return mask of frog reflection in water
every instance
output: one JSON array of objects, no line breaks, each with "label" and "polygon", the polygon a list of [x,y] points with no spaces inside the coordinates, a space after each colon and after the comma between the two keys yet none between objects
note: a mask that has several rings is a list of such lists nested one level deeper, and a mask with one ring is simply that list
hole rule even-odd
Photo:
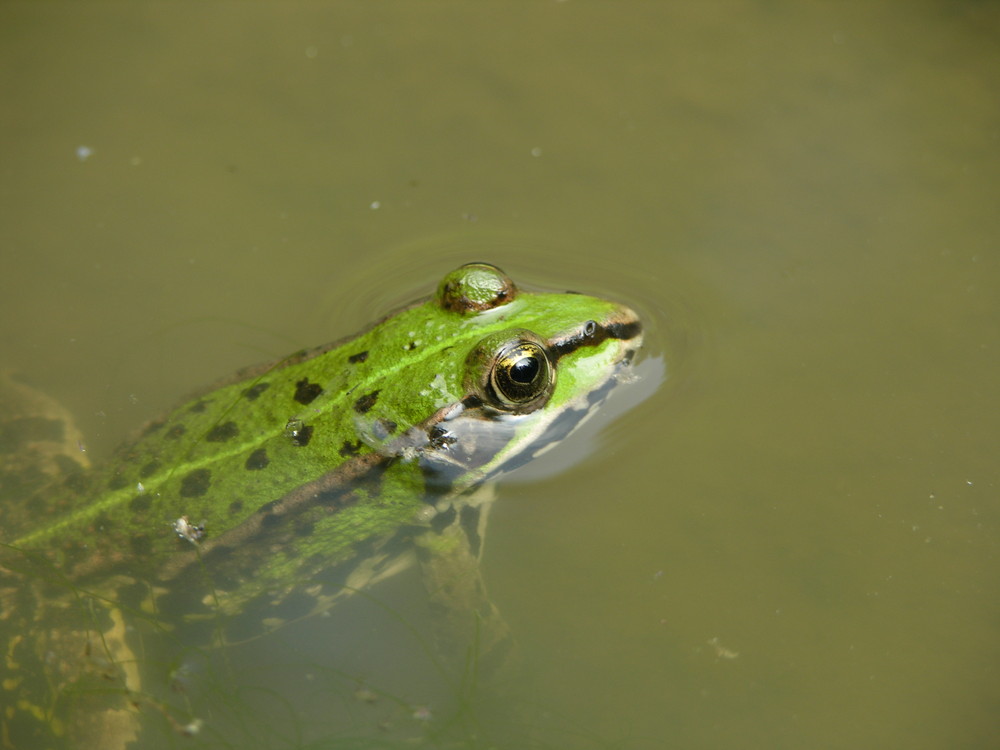
[{"label": "frog reflection in water", "polygon": [[[476,488],[497,473],[519,465],[564,436],[606,396],[642,341],[637,315],[622,305],[578,293],[524,293],[498,268],[482,263],[463,266],[445,276],[432,298],[396,313],[354,338],[297,353],[272,364],[247,369],[147,426],[135,441],[122,446],[99,471],[66,471],[67,455],[48,456],[48,471],[65,475],[37,494],[4,499],[0,519],[0,635],[6,658],[2,691],[3,747],[123,747],[137,736],[149,681],[130,641],[128,617],[151,619],[181,642],[225,641],[228,626],[253,616],[263,632],[280,624],[259,614],[294,597],[299,617],[325,611],[340,597],[383,579],[415,562],[420,564],[432,603],[440,604],[454,632],[477,632],[483,654],[502,650],[507,630],[483,590],[477,567],[488,502]],[[19,428],[38,421],[11,419],[2,429],[16,440]],[[20,452],[36,463],[42,439]],[[104,681],[100,692],[86,689],[94,681]]]}]

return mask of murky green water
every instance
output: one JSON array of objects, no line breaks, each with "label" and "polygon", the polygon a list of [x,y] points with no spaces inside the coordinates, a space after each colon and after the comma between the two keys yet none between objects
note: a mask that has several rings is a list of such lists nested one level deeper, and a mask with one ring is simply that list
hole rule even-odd
[{"label": "murky green water", "polygon": [[[991,747],[1000,731],[998,375],[1000,371],[1000,99],[1000,11],[991,3],[595,3],[572,1],[523,3],[199,4],[6,3],[0,6],[0,346],[3,366],[25,373],[77,413],[94,458],[189,390],[248,363],[347,334],[431,286],[458,261],[491,259],[521,282],[611,295],[634,304],[649,321],[650,353],[666,357],[669,380],[638,408],[602,430],[598,452],[567,474],[505,485],[491,521],[485,565],[492,593],[517,633],[525,666],[503,697],[467,709],[395,617],[371,602],[235,656],[233,665],[192,673],[189,695],[214,707],[203,743],[284,748],[367,728],[380,748],[378,724],[444,744],[393,702],[351,703],[357,675],[410,703],[426,703],[472,746],[587,748]],[[407,622],[420,617],[418,582],[409,579],[375,593]]]}]

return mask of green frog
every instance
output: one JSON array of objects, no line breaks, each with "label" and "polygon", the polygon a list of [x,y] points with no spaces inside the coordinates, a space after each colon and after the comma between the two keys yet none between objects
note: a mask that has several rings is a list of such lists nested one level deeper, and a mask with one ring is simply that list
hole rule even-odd
[{"label": "green frog", "polygon": [[[620,304],[578,293],[524,293],[496,266],[473,262],[446,275],[430,298],[389,316],[355,337],[290,355],[275,363],[245,369],[149,424],[99,469],[83,470],[75,434],[51,403],[45,415],[8,418],[0,433],[8,491],[0,517],[0,643],[5,661],[0,689],[0,747],[123,747],[140,736],[142,715],[156,707],[135,640],[156,632],[178,644],[223,643],[276,629],[289,619],[327,612],[335,602],[414,564],[421,568],[431,601],[442,605],[455,632],[476,630],[483,651],[500,651],[509,634],[482,586],[477,567],[490,499],[483,482],[522,464],[569,433],[613,389],[641,343],[641,325],[635,313]],[[29,454],[27,475],[58,475],[42,492],[28,494],[11,456]],[[178,731],[193,732],[197,725],[177,719]]]}]

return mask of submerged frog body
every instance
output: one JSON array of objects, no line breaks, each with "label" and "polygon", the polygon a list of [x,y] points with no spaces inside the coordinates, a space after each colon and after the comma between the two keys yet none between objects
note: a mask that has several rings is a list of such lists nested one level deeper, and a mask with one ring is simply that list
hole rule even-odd
[{"label": "submerged frog body", "polygon": [[[135,737],[147,690],[130,638],[130,616],[150,622],[183,644],[224,640],[252,618],[259,633],[280,625],[268,608],[292,600],[297,617],[324,611],[339,598],[420,561],[432,598],[454,612],[460,628],[480,627],[487,651],[502,640],[504,630],[475,573],[488,501],[476,489],[487,479],[520,464],[565,435],[605,397],[641,342],[641,326],[633,311],[615,303],[579,294],[521,293],[499,268],[471,263],[447,275],[432,298],[390,316],[353,339],[293,354],[274,364],[247,369],[153,423],[98,471],[70,470],[65,480],[28,499],[19,485],[0,511],[0,632],[7,660],[0,695],[3,747],[87,746],[122,747]],[[49,462],[73,470],[72,456],[55,450]],[[3,430],[14,437],[29,422],[13,419]],[[98,691],[83,688],[95,679],[115,687]]]}]

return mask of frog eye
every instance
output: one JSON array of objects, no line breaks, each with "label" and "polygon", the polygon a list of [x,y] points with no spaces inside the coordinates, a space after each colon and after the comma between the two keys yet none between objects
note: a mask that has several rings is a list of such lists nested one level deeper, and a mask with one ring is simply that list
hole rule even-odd
[{"label": "frog eye", "polygon": [[516,413],[530,412],[544,404],[553,389],[555,381],[555,370],[544,343],[529,331],[519,329],[490,336],[482,340],[469,355],[469,373],[472,380],[471,386],[485,402],[498,409]]},{"label": "frog eye", "polygon": [[523,405],[529,403],[546,392],[552,378],[551,367],[544,349],[534,342],[524,341],[507,347],[499,353],[493,365],[490,375],[490,383],[496,396],[510,405]]}]

